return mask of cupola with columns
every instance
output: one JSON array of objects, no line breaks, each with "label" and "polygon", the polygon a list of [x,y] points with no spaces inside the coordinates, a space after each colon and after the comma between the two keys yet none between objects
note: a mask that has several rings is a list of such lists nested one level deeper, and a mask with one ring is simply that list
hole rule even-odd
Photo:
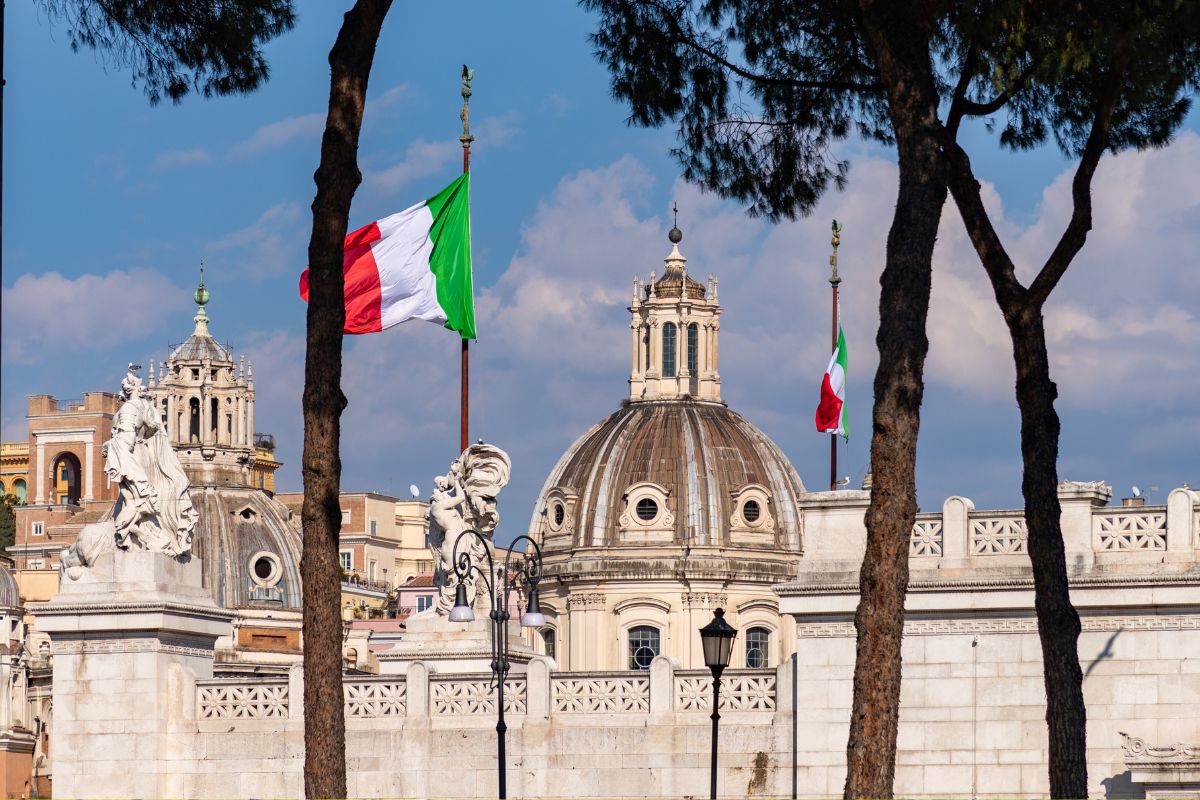
[{"label": "cupola with columns", "polygon": [[634,277],[634,298],[631,306],[632,366],[629,382],[631,401],[686,399],[721,403],[720,378],[718,370],[718,341],[720,309],[717,295],[718,281],[710,276],[706,286],[687,275],[686,259],[679,250],[682,234],[678,227],[673,227],[667,236],[673,247],[665,260],[665,272],[658,280],[652,272],[648,283]]},{"label": "cupola with columns", "polygon": [[206,306],[212,297],[204,284],[203,273],[193,297],[198,305],[193,333],[181,344],[172,347],[165,363],[151,364],[148,392],[162,415],[167,433],[193,483],[213,485],[228,484],[249,486],[255,451],[253,366],[242,357],[235,363],[230,347],[218,343],[211,334]]}]

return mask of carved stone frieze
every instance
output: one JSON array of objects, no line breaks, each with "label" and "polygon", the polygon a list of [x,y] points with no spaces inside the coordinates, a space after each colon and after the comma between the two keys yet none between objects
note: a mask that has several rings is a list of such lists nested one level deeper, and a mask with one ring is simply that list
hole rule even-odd
[{"label": "carved stone frieze", "polygon": [[580,593],[569,595],[567,603],[569,609],[603,609],[606,604],[606,596],[601,593]]},{"label": "carved stone frieze", "polygon": [[1124,732],[1119,732],[1124,741],[1122,746],[1127,764],[1138,762],[1174,763],[1183,762],[1200,762],[1200,745],[1179,742],[1164,746],[1157,746],[1151,745],[1141,738],[1131,736]]},{"label": "carved stone frieze", "polygon": [[[1037,633],[1037,622],[1034,616],[1018,618],[919,620],[906,620],[903,634],[907,636],[922,635],[1000,633]],[[1151,630],[1200,630],[1200,615],[1137,615],[1133,616],[1081,616],[1082,631]],[[797,624],[797,636],[807,638],[818,638],[855,636],[853,621]]]},{"label": "carved stone frieze", "polygon": [[728,606],[728,595],[724,593],[708,592],[686,592],[681,594],[681,602],[684,608],[714,609],[719,608],[723,608]]}]

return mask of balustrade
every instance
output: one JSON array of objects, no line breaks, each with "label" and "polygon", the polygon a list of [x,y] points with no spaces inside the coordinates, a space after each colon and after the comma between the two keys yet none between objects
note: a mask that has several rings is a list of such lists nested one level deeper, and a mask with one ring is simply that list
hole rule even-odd
[{"label": "balustrade", "polygon": [[197,681],[197,711],[200,719],[263,719],[287,717],[289,708],[289,686],[287,682],[276,680],[218,679]]}]

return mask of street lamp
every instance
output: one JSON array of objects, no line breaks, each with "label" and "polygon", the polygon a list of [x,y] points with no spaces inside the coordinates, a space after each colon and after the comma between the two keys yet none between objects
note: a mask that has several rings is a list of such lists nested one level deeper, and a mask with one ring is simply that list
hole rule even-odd
[{"label": "street lamp", "polygon": [[704,660],[712,673],[713,681],[711,755],[711,772],[710,776],[712,800],[717,799],[717,766],[719,710],[719,694],[721,674],[729,663],[737,630],[724,621],[724,610],[719,608],[714,611],[714,619],[700,630]]},{"label": "street lamp", "polygon": [[[545,625],[545,616],[541,610],[537,586],[542,566],[540,546],[527,535],[518,536],[506,551],[498,574],[487,539],[477,531],[467,529],[455,541],[453,563],[456,580],[454,605],[448,615],[451,622],[471,622],[476,618],[467,598],[467,583],[473,570],[483,581],[492,606],[489,616],[491,623],[491,668],[497,692],[498,798],[506,798],[504,695],[505,678],[510,666],[508,658],[508,603],[511,593],[524,587],[528,601],[520,620],[522,627],[541,627]],[[487,561],[486,569],[472,559],[472,545],[480,544]],[[532,547],[532,551],[514,553],[512,548],[523,539]],[[468,546],[461,554],[458,549],[466,537]]]}]

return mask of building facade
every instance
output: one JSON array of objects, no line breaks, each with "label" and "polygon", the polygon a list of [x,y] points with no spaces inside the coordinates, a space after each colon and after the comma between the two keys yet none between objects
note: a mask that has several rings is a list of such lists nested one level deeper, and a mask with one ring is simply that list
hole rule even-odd
[{"label": "building facade", "polygon": [[648,669],[655,656],[667,654],[688,670],[704,666],[696,630],[712,619],[715,608],[724,608],[729,622],[747,630],[733,659],[733,667],[772,668],[791,655],[794,639],[790,619],[780,615],[772,586],[795,576],[802,550],[799,498],[806,491],[791,463],[767,436],[722,401],[719,368],[720,309],[715,278],[702,285],[690,277],[679,245],[683,234],[673,228],[663,276],[645,283],[636,279],[630,308],[632,337],[629,394],[617,411],[590,429],[566,451],[544,484],[530,521],[530,536],[541,543],[545,566],[542,597],[548,623],[539,648],[568,670]]}]

